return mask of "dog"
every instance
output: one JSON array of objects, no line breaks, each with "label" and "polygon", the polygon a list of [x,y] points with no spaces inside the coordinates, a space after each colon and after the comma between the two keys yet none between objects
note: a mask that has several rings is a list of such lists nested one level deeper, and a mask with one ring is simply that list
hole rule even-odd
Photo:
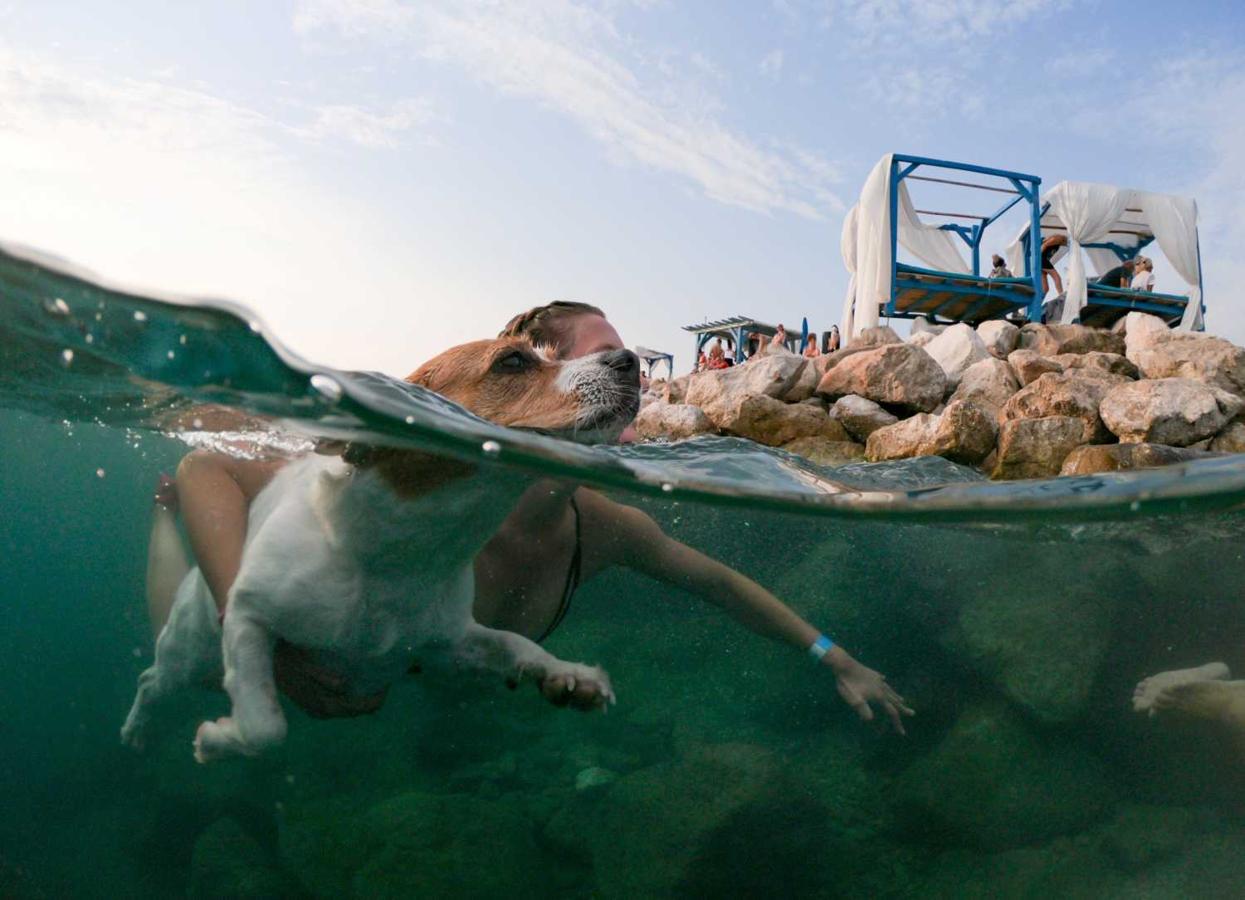
[{"label": "dog", "polygon": [[[179,689],[222,678],[232,706],[230,716],[200,724],[193,746],[200,763],[235,755],[255,756],[282,744],[288,731],[273,678],[273,649],[278,639],[310,651],[364,694],[382,690],[401,677],[416,659],[425,672],[472,671],[514,683],[562,675],[589,689],[602,709],[616,699],[607,674],[600,668],[559,660],[527,638],[482,626],[473,620],[474,557],[505,519],[531,477],[497,466],[483,467],[407,449],[353,447],[337,458],[313,454],[290,463],[258,494],[251,507],[243,559],[222,621],[200,570],[193,567],[179,585],[169,619],[158,637],[154,664],[140,675],[136,697],[121,732],[124,743],[141,749],[154,705]],[[633,419],[639,407],[639,361],[630,351],[616,349],[564,362],[518,338],[501,338],[457,346],[427,363],[406,379],[444,396],[489,421],[588,443],[612,442]]]}]

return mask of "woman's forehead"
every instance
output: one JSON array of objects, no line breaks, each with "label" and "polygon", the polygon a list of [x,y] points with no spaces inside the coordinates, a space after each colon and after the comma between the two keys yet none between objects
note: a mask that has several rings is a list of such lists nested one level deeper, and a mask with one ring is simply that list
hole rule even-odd
[{"label": "woman's forehead", "polygon": [[570,356],[582,356],[597,352],[620,349],[624,346],[622,339],[612,325],[604,317],[593,315],[583,315],[575,319]]}]

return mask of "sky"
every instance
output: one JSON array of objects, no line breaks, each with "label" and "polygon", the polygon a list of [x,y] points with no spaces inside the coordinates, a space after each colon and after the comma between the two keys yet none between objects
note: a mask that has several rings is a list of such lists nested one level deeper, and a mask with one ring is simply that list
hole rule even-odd
[{"label": "sky", "polygon": [[[804,315],[818,331],[838,320],[847,279],[838,248],[841,224],[873,162],[890,150],[1038,174],[1047,186],[1068,178],[1194,196],[1199,204],[1208,330],[1245,342],[1245,5],[1227,2],[1070,2],[1063,0],[613,0],[591,3],[562,0],[308,0],[84,3],[0,1],[0,238],[56,253],[124,285],[244,302],[289,348],[320,364],[404,374],[449,345],[493,335],[518,311],[558,298],[602,306],[627,342],[672,351],[680,371],[691,365],[692,339],[681,325],[738,314],[797,327]],[[986,253],[1001,248],[1014,236],[998,225],[986,238]],[[1159,290],[1181,287],[1160,261]]]}]

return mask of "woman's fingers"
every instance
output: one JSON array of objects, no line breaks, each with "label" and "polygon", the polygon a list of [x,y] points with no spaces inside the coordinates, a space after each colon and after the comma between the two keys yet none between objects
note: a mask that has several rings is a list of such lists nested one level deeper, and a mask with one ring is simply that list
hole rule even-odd
[{"label": "woman's fingers", "polygon": [[892,726],[899,735],[906,736],[906,732],[903,726],[899,710],[892,702],[885,702],[884,707]]}]

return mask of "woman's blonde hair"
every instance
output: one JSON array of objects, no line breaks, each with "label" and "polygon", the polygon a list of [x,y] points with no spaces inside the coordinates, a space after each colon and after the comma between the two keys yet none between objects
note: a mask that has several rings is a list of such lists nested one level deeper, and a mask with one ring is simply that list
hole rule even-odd
[{"label": "woman's blonde hair", "polygon": [[591,304],[573,301],[556,301],[531,309],[512,318],[498,337],[526,336],[534,345],[551,347],[560,352],[566,340],[571,320],[584,315],[594,315],[605,318],[604,312]]}]

